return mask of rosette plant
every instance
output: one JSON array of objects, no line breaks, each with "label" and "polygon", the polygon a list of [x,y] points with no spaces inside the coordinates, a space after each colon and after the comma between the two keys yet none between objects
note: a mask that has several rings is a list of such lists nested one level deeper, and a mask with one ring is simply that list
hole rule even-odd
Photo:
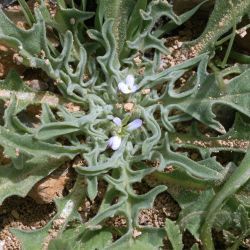
[{"label": "rosette plant", "polygon": [[[35,184],[65,163],[70,161],[77,176],[73,188],[66,197],[55,199],[57,213],[45,227],[28,232],[12,228],[12,233],[21,241],[23,249],[124,249],[128,247],[132,249],[159,249],[163,244],[164,237],[168,237],[174,249],[182,249],[182,234],[186,229],[207,249],[214,249],[211,229],[223,230],[228,239],[233,239],[233,247],[241,246],[249,233],[249,158],[248,148],[250,136],[250,84],[249,58],[238,53],[239,61],[243,56],[247,63],[232,65],[227,62],[236,32],[236,26],[250,11],[250,0],[217,0],[204,32],[196,40],[183,43],[180,51],[184,54],[190,51],[196,52],[178,64],[162,69],[162,57],[172,53],[163,40],[196,13],[205,1],[182,15],[176,15],[171,4],[165,0],[141,0],[57,1],[55,12],[50,12],[45,1],[41,0],[32,11],[24,0],[18,0],[29,27],[25,30],[17,27],[1,9],[0,14],[0,42],[15,51],[19,63],[29,68],[41,71],[47,76],[54,90],[45,92],[32,90],[13,70],[0,83],[0,98],[4,113],[1,118],[0,129],[0,143],[2,151],[8,162],[0,167],[0,202],[13,195],[26,196]],[[141,209],[152,208],[156,196],[167,190],[179,204],[181,212],[176,222],[167,219],[165,228],[142,227],[138,219]],[[99,182],[105,182],[106,188],[97,213],[86,221],[77,212],[86,198],[92,201],[97,197]],[[35,106],[40,112],[35,125],[21,116],[31,106]],[[106,221],[117,216],[123,217],[126,222],[123,228],[108,227]],[[135,184],[145,181],[152,187],[148,192],[139,195],[135,190]],[[235,120],[229,127],[219,115],[225,109]],[[234,156],[224,165],[215,155],[230,152]],[[48,235],[56,221],[60,221],[60,227],[53,239],[48,242]],[[217,62],[216,54],[229,41],[223,62]],[[178,87],[178,81],[190,71],[194,72],[184,86]],[[187,154],[191,151],[199,153],[198,159],[193,159]],[[179,124],[188,124],[189,130],[178,129]],[[237,233],[233,234],[231,229],[236,220]],[[199,127],[212,131],[212,135],[202,132]],[[69,103],[80,108],[76,110],[67,108]],[[134,230],[141,232],[140,237],[134,237]],[[76,156],[82,160],[80,164],[75,162]],[[216,215],[221,217],[220,223],[216,223]],[[196,243],[192,249],[199,249]]]}]

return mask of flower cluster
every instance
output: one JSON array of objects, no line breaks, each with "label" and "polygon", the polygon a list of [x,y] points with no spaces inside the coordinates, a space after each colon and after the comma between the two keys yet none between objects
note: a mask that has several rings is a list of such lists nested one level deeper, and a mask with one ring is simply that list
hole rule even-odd
[{"label": "flower cluster", "polygon": [[139,128],[142,126],[142,120],[140,119],[136,119],[128,124],[128,125],[123,128],[122,122],[120,118],[116,117],[114,117],[113,120],[113,122],[117,128],[118,133],[112,136],[108,141],[108,147],[109,147],[114,150],[116,150],[120,147],[122,140],[121,134],[123,129],[126,129],[126,131],[130,132]]},{"label": "flower cluster", "polygon": [[[122,135],[124,130],[128,132],[130,132],[139,128],[142,126],[142,120],[140,119],[136,119],[125,126],[122,124],[122,120],[118,117],[111,117],[112,120],[116,127],[115,131],[113,136],[109,138],[108,143],[108,147],[112,149],[112,150],[116,150],[120,147],[122,140]],[[135,83],[135,79],[133,75],[128,75],[125,80],[125,82],[121,81],[118,85],[118,89],[124,94],[128,94],[136,92],[138,90],[138,86]]]}]

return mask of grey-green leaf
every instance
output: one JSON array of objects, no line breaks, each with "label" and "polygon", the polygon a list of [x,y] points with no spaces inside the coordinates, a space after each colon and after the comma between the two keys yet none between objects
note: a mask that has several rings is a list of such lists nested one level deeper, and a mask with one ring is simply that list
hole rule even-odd
[{"label": "grey-green leaf", "polygon": [[182,242],[182,234],[178,225],[173,221],[167,218],[166,217],[165,229],[167,233],[168,238],[172,244],[173,250],[182,250],[184,246]]}]

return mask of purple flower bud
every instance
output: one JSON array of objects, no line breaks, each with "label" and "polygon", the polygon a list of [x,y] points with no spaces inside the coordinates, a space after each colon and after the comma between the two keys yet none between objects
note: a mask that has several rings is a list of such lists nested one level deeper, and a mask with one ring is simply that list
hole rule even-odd
[{"label": "purple flower bud", "polygon": [[135,119],[135,120],[131,122],[127,125],[127,129],[128,131],[132,131],[141,127],[142,125],[142,120],[140,119]]},{"label": "purple flower bud", "polygon": [[113,121],[117,126],[121,126],[122,124],[122,122],[120,118],[119,117],[115,117],[114,116]]}]

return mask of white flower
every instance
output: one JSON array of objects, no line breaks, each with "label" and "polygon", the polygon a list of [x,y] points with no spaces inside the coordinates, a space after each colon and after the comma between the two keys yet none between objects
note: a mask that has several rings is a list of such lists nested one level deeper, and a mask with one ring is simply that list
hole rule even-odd
[{"label": "white flower", "polygon": [[[121,137],[117,135],[115,135],[110,138],[109,137],[108,144],[107,146],[114,150],[116,150],[120,147],[121,143]],[[114,123],[117,127],[121,127],[122,126],[122,122],[120,118],[119,117],[115,117],[111,116],[108,118],[111,118]]]},{"label": "white flower", "polygon": [[120,147],[121,143],[121,137],[120,137],[116,135],[114,136],[112,136],[108,141],[108,147],[109,147],[114,150],[116,150]]},{"label": "white flower", "polygon": [[133,93],[137,91],[138,87],[135,83],[135,79],[133,75],[128,75],[125,80],[125,84],[124,82],[119,82],[118,87],[121,92],[125,94],[128,94]]}]

